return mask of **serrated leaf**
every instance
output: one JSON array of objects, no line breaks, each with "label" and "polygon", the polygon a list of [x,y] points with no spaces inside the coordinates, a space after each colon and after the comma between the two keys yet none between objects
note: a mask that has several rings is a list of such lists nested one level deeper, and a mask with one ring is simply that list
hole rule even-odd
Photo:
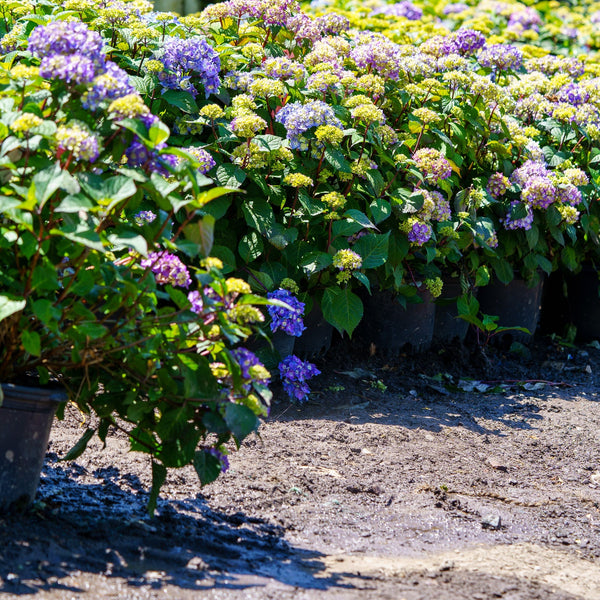
[{"label": "serrated leaf", "polygon": [[385,264],[388,257],[389,236],[390,232],[384,234],[369,234],[360,238],[353,247],[353,250],[361,256],[362,260],[362,267],[366,269],[375,268]]},{"label": "serrated leaf", "polygon": [[350,337],[362,318],[364,309],[361,299],[353,293],[347,288],[327,288],[324,293],[321,305],[324,318],[336,328],[340,333],[347,332]]},{"label": "serrated leaf", "polygon": [[203,486],[213,482],[218,478],[221,472],[221,464],[217,457],[205,450],[201,450],[196,452],[194,457],[193,464],[201,484]]}]

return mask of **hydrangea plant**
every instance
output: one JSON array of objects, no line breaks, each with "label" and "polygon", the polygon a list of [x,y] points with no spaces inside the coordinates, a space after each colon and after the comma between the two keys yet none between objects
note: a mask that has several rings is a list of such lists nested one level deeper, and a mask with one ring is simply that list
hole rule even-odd
[{"label": "hydrangea plant", "polygon": [[236,349],[264,318],[259,306],[268,301],[252,294],[249,284],[239,278],[223,276],[221,259],[210,257],[211,241],[197,238],[205,225],[203,207],[228,191],[213,186],[203,173],[205,162],[194,153],[169,145],[169,130],[137,93],[134,79],[109,59],[105,38],[79,21],[50,21],[35,25],[28,19],[18,50],[5,55],[0,71],[0,383],[61,384],[84,414],[96,413],[98,426],[89,428],[67,458],[78,457],[96,431],[102,441],[114,428],[126,433],[133,449],[152,455],[151,512],[168,468],[193,464],[203,485],[213,480],[227,467],[228,440],[240,444],[269,410],[268,372],[251,353]]}]

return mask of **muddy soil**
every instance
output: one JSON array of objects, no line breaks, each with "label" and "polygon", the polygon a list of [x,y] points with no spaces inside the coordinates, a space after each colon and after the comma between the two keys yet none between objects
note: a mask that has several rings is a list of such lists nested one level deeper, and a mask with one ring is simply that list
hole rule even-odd
[{"label": "muddy soil", "polygon": [[150,467],[144,455],[126,453],[127,440],[115,435],[104,450],[98,441],[73,464],[59,460],[81,435],[83,426],[74,412],[54,426],[37,502],[26,514],[0,516],[0,596],[8,598],[65,599],[75,598],[276,599],[459,599],[548,600],[600,599],[600,347],[563,347],[543,338],[519,354],[492,347],[484,355],[461,345],[386,360],[340,343],[317,365],[323,370],[309,403],[292,405],[279,394],[262,429],[231,457],[231,468],[218,482],[201,490],[192,469],[171,472],[153,520],[146,515]]}]

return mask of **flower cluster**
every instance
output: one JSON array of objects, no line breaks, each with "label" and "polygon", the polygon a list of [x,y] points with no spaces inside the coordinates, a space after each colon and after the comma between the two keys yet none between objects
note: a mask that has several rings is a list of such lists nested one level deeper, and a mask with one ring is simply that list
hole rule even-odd
[{"label": "flower cluster", "polygon": [[284,390],[290,398],[301,402],[307,400],[310,390],[307,381],[313,377],[319,375],[320,372],[315,365],[307,361],[303,361],[294,355],[290,355],[283,360],[279,365],[279,371]]},{"label": "flower cluster", "polygon": [[164,43],[156,57],[162,64],[163,68],[158,74],[159,81],[165,89],[183,90],[197,96],[199,92],[198,83],[202,85],[206,97],[218,91],[220,84],[219,72],[220,68],[220,58],[216,51],[202,38],[169,38]]},{"label": "flower cluster", "polygon": [[187,268],[178,257],[166,251],[161,251],[157,252],[150,252],[147,257],[140,261],[140,266],[145,269],[149,269],[153,272],[158,283],[184,287],[189,287],[192,281],[189,272]]},{"label": "flower cluster", "polygon": [[269,305],[267,309],[271,318],[270,328],[272,332],[280,330],[291,336],[299,337],[305,329],[303,318],[305,304],[301,302],[289,291],[285,289],[279,289],[267,294],[267,298],[271,299],[275,299],[285,303],[288,307],[273,305]]}]

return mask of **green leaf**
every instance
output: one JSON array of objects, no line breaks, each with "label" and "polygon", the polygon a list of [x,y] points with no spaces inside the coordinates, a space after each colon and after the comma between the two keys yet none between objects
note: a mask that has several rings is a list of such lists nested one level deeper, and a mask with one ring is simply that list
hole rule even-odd
[{"label": "green leaf", "polygon": [[202,450],[195,453],[193,464],[201,484],[203,486],[213,482],[218,478],[221,472],[221,464],[217,457],[213,455],[206,450]]},{"label": "green leaf", "polygon": [[88,428],[81,437],[75,445],[68,451],[66,455],[59,459],[61,461],[71,461],[75,460],[81,456],[86,449],[89,442],[93,436],[95,432],[95,430],[91,428]]},{"label": "green leaf", "polygon": [[321,306],[324,318],[335,327],[340,333],[347,332],[350,337],[362,318],[363,314],[363,305],[359,297],[352,293],[349,288],[341,288],[336,287],[326,289],[323,295]]},{"label": "green leaf", "polygon": [[376,198],[369,206],[370,212],[373,219],[376,224],[381,223],[391,215],[391,206],[389,202],[380,198]]},{"label": "green leaf", "polygon": [[224,418],[227,425],[234,436],[238,444],[250,433],[256,430],[259,425],[259,420],[252,410],[246,406],[237,404],[230,403],[226,405]]},{"label": "green leaf", "polygon": [[324,155],[327,162],[338,171],[345,173],[351,173],[350,165],[347,161],[344,155],[341,151],[333,149],[326,149]]},{"label": "green leaf", "polygon": [[268,202],[261,198],[248,199],[243,203],[242,208],[246,222],[249,226],[266,236],[268,232],[272,229],[275,223],[275,219],[272,208]]},{"label": "green leaf", "polygon": [[579,262],[577,254],[574,248],[570,247],[564,247],[561,252],[561,258],[564,265],[571,271],[575,271],[578,266]]},{"label": "green leaf", "polygon": [[102,242],[99,235],[92,229],[88,229],[86,224],[71,225],[66,225],[61,229],[51,229],[49,233],[52,235],[62,236],[77,244],[96,250],[100,252],[105,252],[104,244]]},{"label": "green leaf", "polygon": [[357,271],[353,272],[353,274],[354,279],[355,278],[363,284],[367,289],[370,292],[371,289],[369,280],[365,274],[361,272]]},{"label": "green leaf", "polygon": [[1,321],[15,313],[22,311],[26,305],[26,300],[17,297],[17,296],[6,294],[0,294],[0,321]]},{"label": "green leaf", "polygon": [[384,234],[369,234],[360,238],[353,247],[353,250],[359,254],[362,258],[362,267],[366,269],[375,268],[385,264],[388,257],[389,238],[390,232]]},{"label": "green leaf", "polygon": [[167,103],[180,109],[185,113],[197,114],[199,110],[193,96],[188,91],[168,90],[162,93],[162,97]]},{"label": "green leaf", "polygon": [[240,188],[246,179],[246,174],[240,167],[230,164],[223,164],[216,169],[215,182],[224,187],[235,189]]},{"label": "green leaf", "polygon": [[148,246],[145,237],[133,231],[124,230],[120,230],[118,234],[116,233],[108,235],[108,240],[113,247],[114,252],[126,248],[130,248],[145,256],[148,251]]},{"label": "green leaf", "polygon": [[539,239],[539,229],[537,225],[533,225],[530,229],[526,231],[526,236],[528,244],[530,249],[535,249],[538,243]]},{"label": "green leaf", "polygon": [[265,150],[270,151],[278,150],[283,146],[287,144],[285,139],[278,136],[272,135],[259,135],[252,138],[252,142],[260,146]]},{"label": "green leaf", "polygon": [[475,287],[483,287],[487,285],[490,281],[490,274],[489,270],[487,266],[481,266],[476,270],[475,279]]},{"label": "green leaf", "polygon": [[355,222],[359,224],[364,228],[372,228],[376,229],[376,227],[368,218],[365,214],[358,210],[354,209],[349,209],[342,215],[345,217],[350,219]]},{"label": "green leaf", "polygon": [[24,350],[33,356],[41,356],[41,340],[39,335],[36,331],[24,330],[21,335],[21,340],[23,344]]},{"label": "green leaf", "polygon": [[155,121],[150,128],[148,132],[148,138],[153,145],[156,146],[164,142],[168,139],[170,135],[170,131],[168,127],[161,121]]},{"label": "green leaf", "polygon": [[49,325],[53,321],[57,321],[60,319],[61,313],[60,309],[56,308],[50,300],[41,298],[33,302],[32,307],[34,315],[45,325]]},{"label": "green leaf", "polygon": [[205,215],[201,220],[196,223],[190,224],[183,228],[186,239],[190,240],[200,248],[203,256],[209,256],[213,246],[214,240],[214,228],[216,220],[212,215]]},{"label": "green leaf", "polygon": [[81,323],[73,327],[75,330],[87,338],[94,339],[98,339],[103,337],[108,333],[108,329],[104,326],[98,323]]},{"label": "green leaf", "polygon": [[238,245],[238,251],[244,262],[249,263],[253,261],[263,253],[264,249],[264,245],[262,240],[258,233],[254,231],[252,231],[243,236]]},{"label": "green leaf", "polygon": [[300,265],[307,277],[319,271],[321,271],[329,267],[332,263],[332,257],[328,253],[322,252],[311,252],[303,256],[299,264]]},{"label": "green leaf", "polygon": [[494,258],[490,260],[495,273],[499,281],[505,284],[509,283],[513,280],[514,276],[513,269],[511,265],[508,261]]},{"label": "green leaf", "polygon": [[147,509],[149,514],[153,516],[155,511],[160,490],[166,479],[167,471],[166,467],[158,462],[152,461],[152,485]]}]

